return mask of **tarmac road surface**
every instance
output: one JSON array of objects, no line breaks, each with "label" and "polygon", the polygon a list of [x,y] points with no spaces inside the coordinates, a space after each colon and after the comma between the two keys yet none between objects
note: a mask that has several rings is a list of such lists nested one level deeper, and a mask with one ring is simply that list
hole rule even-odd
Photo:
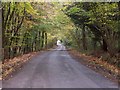
[{"label": "tarmac road surface", "polygon": [[24,65],[22,69],[13,76],[10,80],[6,80],[2,82],[2,87],[5,88],[116,88],[118,87],[117,84],[116,84],[99,74],[85,66],[81,64],[75,60],[71,58],[71,57],[66,50],[65,52],[65,47],[63,46],[61,46],[56,49],[50,50],[51,51],[46,51],[39,55],[33,58],[28,63]]}]

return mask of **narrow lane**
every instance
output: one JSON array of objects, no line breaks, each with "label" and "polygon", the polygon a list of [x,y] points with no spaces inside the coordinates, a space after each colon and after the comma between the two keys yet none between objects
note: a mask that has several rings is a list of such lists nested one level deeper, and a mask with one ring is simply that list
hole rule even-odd
[{"label": "narrow lane", "polygon": [[105,78],[101,75],[97,73],[92,70],[81,64],[75,60],[71,58],[71,57],[65,49],[64,46],[61,47],[54,50],[51,50],[47,52],[43,52],[43,53],[35,57],[24,66],[14,77],[9,80],[3,81],[3,88],[117,88],[117,85],[114,83]]}]

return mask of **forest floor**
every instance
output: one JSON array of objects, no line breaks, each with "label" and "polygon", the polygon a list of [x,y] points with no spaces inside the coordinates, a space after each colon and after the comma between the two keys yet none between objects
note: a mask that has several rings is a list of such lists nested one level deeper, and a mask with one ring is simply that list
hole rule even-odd
[{"label": "forest floor", "polygon": [[74,49],[70,49],[69,51],[68,49],[69,54],[76,60],[86,66],[97,72],[101,74],[105,77],[117,83],[119,82],[120,85],[120,78],[119,71],[120,73],[120,68],[117,67],[108,63],[100,58],[96,57],[92,55],[89,55],[81,53]]},{"label": "forest floor", "polygon": [[15,57],[11,59],[5,59],[4,63],[2,65],[2,75],[1,79],[4,79],[2,80],[7,79],[13,76],[12,75],[12,74],[22,68],[23,65],[24,67],[25,63],[26,63],[30,60],[33,58],[31,57],[33,57],[40,53],[41,52],[32,52],[27,54],[26,54]]}]

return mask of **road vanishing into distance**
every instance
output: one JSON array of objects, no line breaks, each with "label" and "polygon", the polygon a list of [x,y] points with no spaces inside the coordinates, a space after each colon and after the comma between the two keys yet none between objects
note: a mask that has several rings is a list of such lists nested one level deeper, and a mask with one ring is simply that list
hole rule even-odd
[{"label": "road vanishing into distance", "polygon": [[6,80],[2,82],[2,87],[5,88],[118,88],[117,84],[116,84],[99,74],[85,66],[81,64],[75,60],[71,58],[71,57],[65,49],[64,45],[55,49],[47,51],[45,51],[34,57],[24,65],[22,69],[17,72],[16,73],[10,80]]}]

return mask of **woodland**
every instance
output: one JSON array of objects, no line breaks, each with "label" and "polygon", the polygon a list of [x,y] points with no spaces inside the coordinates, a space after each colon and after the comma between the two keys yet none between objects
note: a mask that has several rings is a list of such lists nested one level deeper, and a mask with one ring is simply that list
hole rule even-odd
[{"label": "woodland", "polygon": [[58,39],[61,40],[68,49],[73,49],[85,54],[86,55],[91,55],[97,57],[106,62],[113,65],[118,68],[120,68],[120,14],[120,2],[68,2],[62,3],[64,2],[48,2],[50,3],[36,2],[33,3],[29,2],[2,2],[1,8],[2,14],[1,12],[2,22],[2,50],[3,54],[2,57],[2,62],[6,61],[6,62],[15,57],[30,53],[31,52],[36,52],[54,47],[55,46]]}]

